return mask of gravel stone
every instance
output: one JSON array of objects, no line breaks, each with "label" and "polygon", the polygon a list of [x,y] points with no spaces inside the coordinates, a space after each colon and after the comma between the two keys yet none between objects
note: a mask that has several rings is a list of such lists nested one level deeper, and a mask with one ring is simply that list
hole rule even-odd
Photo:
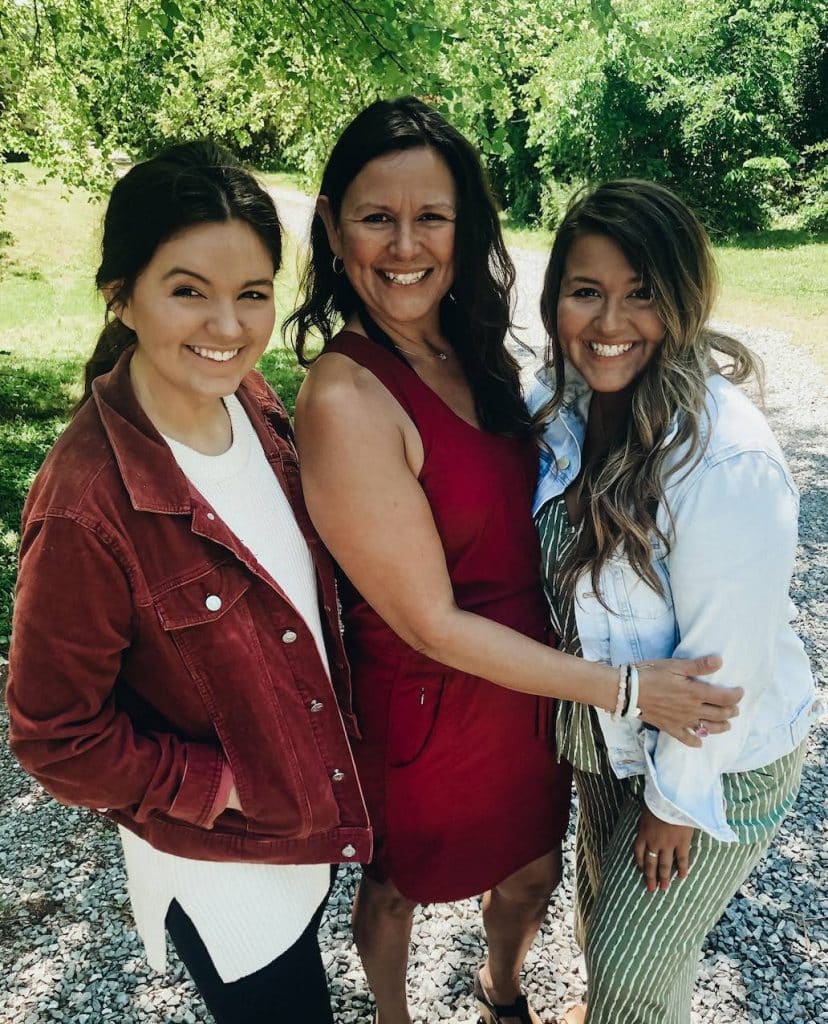
[{"label": "gravel stone", "polygon": [[[0,1020],[7,1024],[43,1024],[55,1020],[76,1024],[210,1021],[200,998],[171,950],[169,974],[164,978],[148,970],[130,914],[119,841],[114,826],[92,814],[60,806],[18,767],[8,750],[5,707],[0,718],[0,977]],[[824,840],[824,783],[828,732],[823,721],[813,732],[799,799],[768,856],[746,881],[705,943],[693,1005],[692,1024],[827,1023],[828,956],[828,847]],[[826,380],[817,366],[778,331],[719,324],[749,344],[764,359],[767,372],[766,412],[785,450],[802,493],[801,543],[792,593],[799,610],[798,628],[819,679],[826,679],[828,574],[825,430],[826,424]],[[473,974],[485,954],[478,898],[453,904],[422,907],[415,916],[408,986],[415,1020],[467,1024],[478,1020],[470,993]],[[564,878],[526,963],[525,986],[541,1019],[550,1022],[585,991],[585,966],[572,937],[573,830],[566,840]],[[357,870],[343,867],[322,924],[321,941],[337,1022],[368,1024],[373,1005],[348,928]],[[545,254],[516,250],[519,290],[516,318],[522,340],[537,349],[543,337],[536,308],[545,261]],[[309,200],[286,190],[275,191],[282,221],[301,238],[307,238]],[[521,353],[528,375],[537,357]]]}]

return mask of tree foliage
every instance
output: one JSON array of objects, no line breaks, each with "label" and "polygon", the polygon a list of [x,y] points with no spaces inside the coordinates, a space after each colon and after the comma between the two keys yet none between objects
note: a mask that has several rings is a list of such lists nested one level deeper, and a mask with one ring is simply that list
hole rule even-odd
[{"label": "tree foliage", "polygon": [[248,0],[232,4],[193,0],[0,0],[0,152],[23,152],[70,183],[102,188],[111,175],[107,157],[117,148],[144,155],[168,139],[212,134],[258,164],[294,168],[313,180],[338,130],[359,108],[377,97],[414,92],[438,104],[483,150],[497,191],[518,220],[554,223],[566,195],[581,181],[633,173],[671,183],[721,231],[762,225],[772,212],[818,203],[824,178],[828,84],[828,0],[509,0],[408,0]]}]

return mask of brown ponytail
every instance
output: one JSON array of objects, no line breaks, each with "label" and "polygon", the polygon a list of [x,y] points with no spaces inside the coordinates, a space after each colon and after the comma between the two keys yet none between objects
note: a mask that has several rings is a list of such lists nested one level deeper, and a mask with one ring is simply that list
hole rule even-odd
[{"label": "brown ponytail", "polygon": [[99,337],[92,355],[84,366],[84,390],[81,398],[73,410],[74,416],[91,396],[92,390],[92,382],[98,377],[112,370],[120,357],[136,340],[136,334],[118,319],[114,317],[106,323]]}]

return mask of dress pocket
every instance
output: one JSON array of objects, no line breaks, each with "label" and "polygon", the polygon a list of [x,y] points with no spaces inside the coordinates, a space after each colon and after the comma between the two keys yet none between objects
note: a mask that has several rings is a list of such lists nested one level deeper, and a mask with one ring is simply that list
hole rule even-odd
[{"label": "dress pocket", "polygon": [[445,682],[445,676],[423,672],[414,672],[403,676],[395,685],[390,700],[386,755],[387,764],[392,767],[402,767],[411,764],[422,755],[435,729]]}]

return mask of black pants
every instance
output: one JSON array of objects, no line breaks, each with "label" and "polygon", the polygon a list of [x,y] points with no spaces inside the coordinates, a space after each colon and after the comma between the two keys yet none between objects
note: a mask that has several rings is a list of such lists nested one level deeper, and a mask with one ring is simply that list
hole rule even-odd
[{"label": "black pants", "polygon": [[294,1024],[298,1021],[308,1024],[333,1024],[327,981],[318,945],[317,932],[326,901],[322,904],[301,936],[286,952],[264,967],[252,974],[228,983],[222,981],[193,923],[177,902],[173,900],[166,918],[166,925],[175,947],[217,1024]]}]

